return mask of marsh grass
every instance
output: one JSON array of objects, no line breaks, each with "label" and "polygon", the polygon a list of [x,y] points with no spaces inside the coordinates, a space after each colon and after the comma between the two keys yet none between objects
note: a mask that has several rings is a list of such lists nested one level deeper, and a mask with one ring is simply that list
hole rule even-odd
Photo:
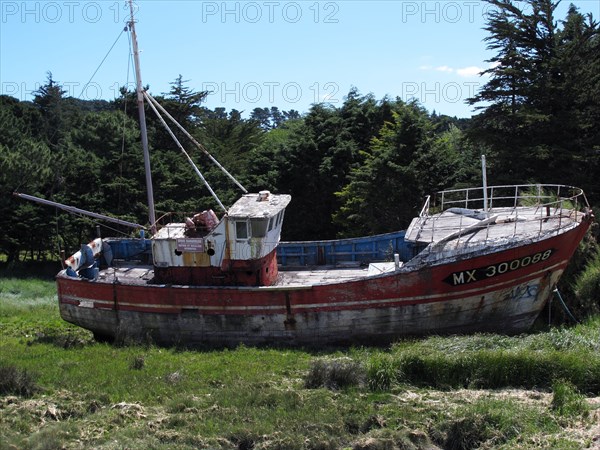
[{"label": "marsh grass", "polygon": [[597,318],[589,321],[584,325],[572,328],[554,329],[550,332],[513,337],[483,334],[470,336],[438,337],[412,342],[401,342],[393,346],[388,367],[394,367],[396,375],[395,382],[408,383],[444,389],[465,388],[480,388],[493,389],[511,387],[533,389],[550,389],[556,379],[566,379],[583,392],[594,394],[600,393],[600,322]]},{"label": "marsh grass", "polygon": [[500,446],[521,436],[541,431],[547,433],[556,433],[561,429],[555,420],[547,414],[546,409],[527,406],[510,401],[493,399],[479,399],[473,403],[460,408],[455,412],[454,416],[436,425],[436,430],[444,449],[457,450],[479,448],[484,444],[488,446]]},{"label": "marsh grass", "polygon": [[5,301],[11,298],[15,298],[19,300],[19,305],[36,304],[56,297],[56,291],[54,287],[54,281],[42,280],[35,278],[0,278],[0,294]]},{"label": "marsh grass", "polygon": [[556,380],[552,385],[553,396],[551,405],[552,409],[562,416],[569,417],[587,417],[591,409],[585,398],[570,381]]},{"label": "marsh grass", "polygon": [[[19,448],[130,448],[178,449],[197,448],[234,449],[350,449],[426,448],[436,445],[443,448],[511,448],[546,447],[577,448],[587,437],[563,433],[563,427],[592,420],[585,395],[598,392],[599,318],[573,328],[516,337],[485,335],[402,341],[387,349],[375,348],[340,349],[324,352],[240,347],[231,350],[199,351],[143,345],[114,346],[94,341],[89,333],[60,320],[53,282],[0,279],[0,366],[8,375],[0,375],[0,380],[13,380],[0,390],[0,443]],[[504,393],[503,388],[538,388],[523,402],[519,390]]]},{"label": "marsh grass", "polygon": [[134,370],[141,370],[144,368],[145,364],[145,356],[143,355],[134,355],[132,359],[129,367]]},{"label": "marsh grass", "polygon": [[312,362],[308,373],[305,377],[305,382],[304,384],[306,388],[318,388],[323,387],[335,390],[361,386],[364,382],[365,378],[365,370],[361,364],[348,358],[337,358],[335,359],[318,359]]},{"label": "marsh grass", "polygon": [[389,391],[396,380],[397,381],[405,377],[391,355],[383,353],[377,353],[370,357],[367,366],[367,374],[368,386],[371,391]]},{"label": "marsh grass", "polygon": [[11,394],[26,397],[30,397],[39,390],[39,389],[34,380],[34,376],[26,370],[22,370],[13,366],[0,366],[0,395],[7,395]]}]

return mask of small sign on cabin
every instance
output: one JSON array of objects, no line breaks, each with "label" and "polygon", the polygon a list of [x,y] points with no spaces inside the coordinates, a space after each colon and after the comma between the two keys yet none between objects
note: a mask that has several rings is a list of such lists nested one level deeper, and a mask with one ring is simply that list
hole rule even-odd
[{"label": "small sign on cabin", "polygon": [[204,239],[186,238],[177,239],[177,250],[181,252],[204,252]]}]

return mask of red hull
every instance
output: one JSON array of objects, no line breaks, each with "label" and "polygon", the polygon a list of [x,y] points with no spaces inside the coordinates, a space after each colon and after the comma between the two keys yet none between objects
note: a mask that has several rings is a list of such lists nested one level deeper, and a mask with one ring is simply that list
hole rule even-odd
[{"label": "red hull", "polygon": [[486,331],[517,333],[527,330],[539,314],[589,225],[587,221],[569,231],[537,242],[440,264],[415,268],[405,267],[399,271],[361,279],[307,286],[237,287],[206,287],[86,281],[59,275],[57,279],[61,314],[64,319],[107,337],[125,335],[135,338],[149,338],[160,344],[208,345],[265,344],[321,344],[325,343],[389,341],[404,335],[410,335]]}]

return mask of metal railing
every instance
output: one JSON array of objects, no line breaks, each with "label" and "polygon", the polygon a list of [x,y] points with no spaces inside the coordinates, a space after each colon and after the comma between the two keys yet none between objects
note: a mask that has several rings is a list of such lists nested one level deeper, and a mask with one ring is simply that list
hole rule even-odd
[{"label": "metal railing", "polygon": [[[526,221],[530,223],[535,220],[539,223],[539,234],[552,230],[559,230],[571,224],[579,222],[589,210],[589,204],[582,189],[572,186],[549,184],[525,184],[523,185],[504,185],[487,187],[487,191],[482,187],[448,190],[436,194],[433,198],[428,196],[419,216],[424,222],[428,221],[428,227],[431,233],[432,241],[439,241],[438,237],[446,232],[443,218],[435,215],[451,208],[460,208],[462,213],[459,222],[448,228],[449,237],[460,240],[463,235],[471,234],[475,230],[480,231],[485,228],[485,243],[490,235],[490,227],[496,224],[494,216],[502,217],[502,222],[514,222],[512,237],[518,234],[521,224]],[[480,224],[475,223],[467,218],[480,220]],[[548,227],[549,219],[553,219],[552,226]]]},{"label": "metal railing", "polygon": [[[489,212],[497,208],[502,208],[524,206],[536,206],[540,209],[550,207],[556,209],[566,209],[580,211],[584,208],[590,208],[582,189],[571,186],[547,184],[528,184],[526,185],[509,185],[491,186],[487,188],[488,194],[488,205],[484,204],[483,187],[449,190],[444,191],[437,194],[435,200],[441,199],[439,205],[440,210],[444,210],[450,207],[461,207]],[[425,203],[428,210],[431,201],[428,196]],[[566,203],[568,208],[563,207]]]}]

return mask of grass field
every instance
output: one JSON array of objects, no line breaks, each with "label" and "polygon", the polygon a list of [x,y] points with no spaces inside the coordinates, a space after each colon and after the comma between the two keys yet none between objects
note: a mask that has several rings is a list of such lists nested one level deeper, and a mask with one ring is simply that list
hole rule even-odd
[{"label": "grass field", "polygon": [[0,278],[0,449],[106,448],[163,449],[211,448],[220,449],[402,449],[539,448],[578,449],[600,445],[600,317],[572,328],[515,337],[481,335],[401,341],[388,348],[357,348],[323,351],[241,348],[233,350],[193,351],[145,346],[113,346],[93,341],[90,333],[68,324],[59,318],[54,282],[38,280]]}]

